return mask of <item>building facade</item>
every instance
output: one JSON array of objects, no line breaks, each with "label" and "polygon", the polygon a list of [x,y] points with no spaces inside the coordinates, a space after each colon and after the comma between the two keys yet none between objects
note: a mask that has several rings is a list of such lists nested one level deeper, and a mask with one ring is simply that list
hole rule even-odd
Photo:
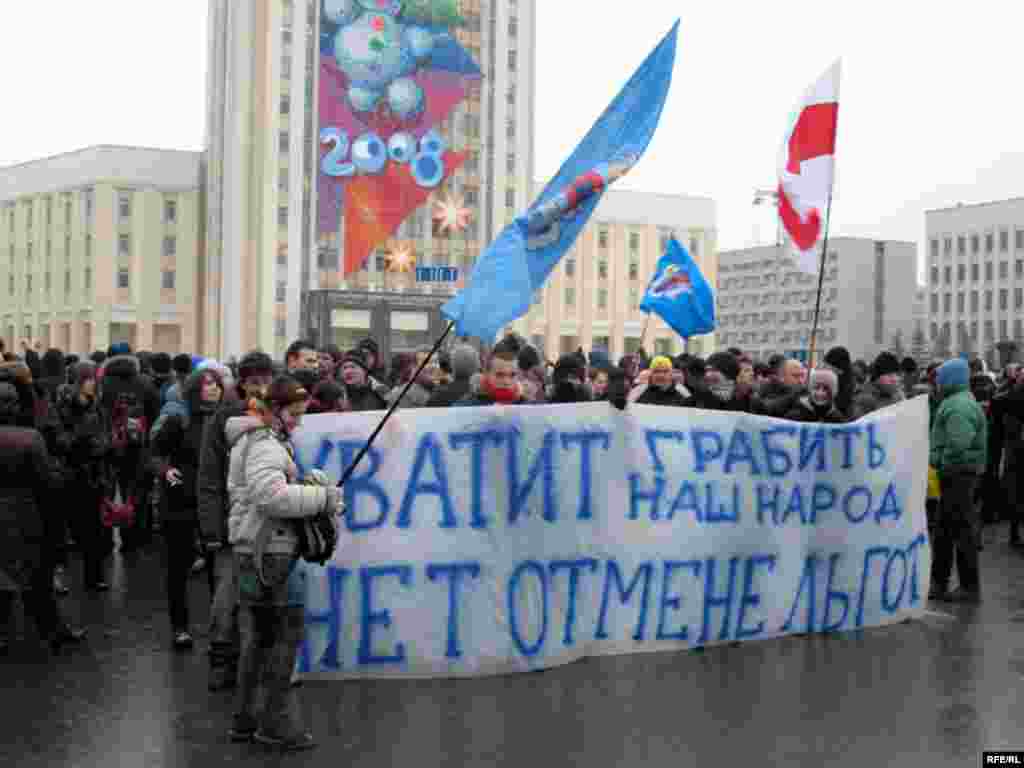
[{"label": "building facade", "polygon": [[999,343],[1016,343],[1018,350],[1024,347],[1024,197],[973,205],[963,205],[927,211],[925,215],[929,330],[934,356],[941,357],[963,354],[984,356],[992,366],[999,360]]},{"label": "building facade", "polygon": [[[538,293],[528,314],[511,325],[511,329],[530,339],[551,360],[582,347],[586,350],[601,348],[608,350],[614,361],[623,354],[635,352],[642,344],[648,352],[676,355],[684,350],[684,341],[655,315],[648,316],[639,311],[639,303],[671,236],[687,247],[711,285],[716,284],[717,257],[714,201],[707,198],[657,194],[613,189],[607,192],[586,228]],[[705,355],[715,350],[712,334],[689,340],[690,353]]]},{"label": "building facade", "polygon": [[[206,254],[200,311],[202,352],[224,356],[258,347],[280,353],[292,339],[315,332],[319,322],[304,306],[307,292],[321,290],[351,291],[353,301],[377,291],[431,295],[452,294],[456,284],[422,284],[387,271],[387,247],[379,248],[362,271],[346,276],[339,270],[337,235],[319,237],[316,230],[316,177],[319,154],[317,103],[320,5],[316,0],[273,0],[257,3],[210,0],[209,78],[207,83]],[[430,200],[403,223],[389,247],[405,250],[422,266],[457,266],[465,274],[484,245],[526,206],[533,169],[533,121],[535,0],[461,0],[460,9],[468,24],[454,34],[482,69],[482,79],[438,129],[450,148],[469,153],[465,164]],[[431,218],[432,201],[449,196],[461,199],[470,213],[468,228],[454,235],[436,236]],[[357,322],[364,314],[333,314],[338,323]],[[339,327],[327,335],[351,336],[361,328]]]},{"label": "building facade", "polygon": [[[884,241],[862,238],[837,237],[830,239],[823,284],[817,349],[822,352],[833,346],[845,346],[854,359],[870,360],[880,352],[893,347],[898,332],[907,347],[913,329],[913,303],[917,282],[916,245],[910,242]],[[800,272],[779,246],[764,246],[719,253],[717,306],[719,326],[716,335],[719,347],[738,347],[762,359],[776,353],[807,359],[817,294],[818,276]]]},{"label": "building facade", "polygon": [[196,348],[195,305],[200,222],[198,153],[129,147],[99,146],[2,169],[0,176],[0,287],[6,298],[0,305],[0,330],[10,350],[19,348],[21,342],[83,354],[123,341],[137,348],[175,353]]}]

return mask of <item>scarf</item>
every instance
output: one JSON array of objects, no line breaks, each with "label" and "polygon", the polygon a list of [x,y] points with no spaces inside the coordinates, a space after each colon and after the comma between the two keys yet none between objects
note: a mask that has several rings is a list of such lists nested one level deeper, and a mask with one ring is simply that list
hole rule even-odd
[{"label": "scarf", "polygon": [[484,392],[488,395],[498,404],[513,404],[518,402],[520,398],[520,392],[518,387],[504,388],[495,387],[489,377],[485,377],[484,382]]}]

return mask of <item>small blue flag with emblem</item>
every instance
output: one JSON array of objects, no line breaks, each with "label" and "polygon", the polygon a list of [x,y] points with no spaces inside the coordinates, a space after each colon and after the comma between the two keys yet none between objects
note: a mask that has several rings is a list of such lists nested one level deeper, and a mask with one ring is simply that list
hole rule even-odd
[{"label": "small blue flag with emblem", "polygon": [[528,312],[532,299],[565,253],[570,249],[610,185],[630,171],[646,150],[658,125],[670,85],[675,58],[678,21],[637,70],[528,211],[509,224],[479,258],[463,290],[442,307],[443,314],[454,322],[458,336],[472,336],[491,342],[503,326]]},{"label": "small blue flag with emblem", "polygon": [[640,310],[646,313],[654,312],[684,339],[711,332],[716,328],[714,298],[711,288],[689,253],[675,238],[671,238],[640,304]]}]

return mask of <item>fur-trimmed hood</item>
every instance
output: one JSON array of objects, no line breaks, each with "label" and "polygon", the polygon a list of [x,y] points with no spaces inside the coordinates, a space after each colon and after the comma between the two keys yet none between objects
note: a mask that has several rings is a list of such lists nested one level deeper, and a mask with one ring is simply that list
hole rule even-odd
[{"label": "fur-trimmed hood", "polygon": [[117,355],[106,360],[103,365],[104,378],[111,377],[125,379],[135,378],[141,374],[141,367],[137,358],[132,355]]}]

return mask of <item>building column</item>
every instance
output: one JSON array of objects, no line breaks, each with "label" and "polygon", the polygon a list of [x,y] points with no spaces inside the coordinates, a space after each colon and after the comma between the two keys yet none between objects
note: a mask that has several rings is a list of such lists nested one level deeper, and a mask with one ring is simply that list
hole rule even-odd
[{"label": "building column", "polygon": [[243,301],[242,262],[252,255],[248,224],[249,193],[252,182],[250,171],[253,148],[252,131],[253,45],[255,3],[228,3],[227,10],[228,42],[226,56],[226,75],[227,89],[225,125],[223,140],[223,193],[220,286],[220,341],[217,357],[225,358],[231,354],[241,354],[244,313],[252,311],[251,303]]},{"label": "building column", "polygon": [[150,321],[140,321],[137,319],[135,325],[135,336],[137,348],[143,350],[151,350],[154,342],[154,324]]}]

